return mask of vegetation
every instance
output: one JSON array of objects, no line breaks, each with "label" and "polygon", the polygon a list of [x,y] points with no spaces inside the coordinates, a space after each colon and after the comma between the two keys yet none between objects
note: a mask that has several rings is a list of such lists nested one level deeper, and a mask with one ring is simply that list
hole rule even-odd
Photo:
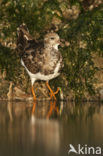
[{"label": "vegetation", "polygon": [[[1,0],[0,3],[0,63],[0,67],[1,71],[6,70],[7,75],[6,79],[12,81],[16,84],[20,83],[20,78],[22,78],[21,74],[22,72],[22,68],[19,63],[19,58],[16,51],[16,43],[17,33],[16,35],[17,28],[22,22],[26,23],[29,29],[31,34],[33,35],[35,39],[39,39],[43,38],[44,34],[48,31],[55,27],[55,31],[59,34],[62,41],[62,46],[59,48],[63,56],[65,66],[63,72],[60,77],[50,82],[54,84],[56,88],[58,85],[63,89],[66,96],[70,94],[75,98],[79,97],[80,98],[87,93],[93,95],[96,91],[94,85],[96,82],[95,75],[100,69],[95,64],[93,57],[94,54],[98,55],[103,58],[103,2],[100,0],[40,0],[34,0],[36,1],[30,0],[27,1],[23,0],[4,0],[6,1]],[[27,83],[27,81],[24,82]]]}]

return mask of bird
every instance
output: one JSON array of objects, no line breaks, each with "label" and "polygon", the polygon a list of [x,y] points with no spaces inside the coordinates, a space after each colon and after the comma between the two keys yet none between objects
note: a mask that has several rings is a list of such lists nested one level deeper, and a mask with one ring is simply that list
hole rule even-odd
[{"label": "bird", "polygon": [[35,92],[33,87],[35,82],[39,80],[46,81],[46,84],[50,92],[50,99],[54,98],[55,101],[56,99],[55,93],[56,95],[59,91],[59,89],[58,87],[56,93],[55,91],[54,93],[49,84],[49,81],[59,76],[64,65],[63,60],[63,58],[58,48],[58,47],[60,44],[60,38],[58,34],[52,31],[49,32],[44,35],[44,39],[42,40],[36,40],[31,36],[27,27],[26,24],[22,23],[17,29],[17,50],[20,57],[21,63],[22,65],[26,70],[31,80],[31,84],[32,94],[35,102],[37,100]]}]

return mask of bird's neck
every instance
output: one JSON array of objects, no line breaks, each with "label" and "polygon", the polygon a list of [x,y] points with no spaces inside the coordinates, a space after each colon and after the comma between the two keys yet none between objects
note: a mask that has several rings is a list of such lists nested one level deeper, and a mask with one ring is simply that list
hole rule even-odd
[{"label": "bird's neck", "polygon": [[47,49],[53,49],[58,50],[58,46],[59,44],[52,45],[48,44],[46,44],[45,47]]},{"label": "bird's neck", "polygon": [[56,50],[58,50],[58,44],[56,44],[52,47]]}]

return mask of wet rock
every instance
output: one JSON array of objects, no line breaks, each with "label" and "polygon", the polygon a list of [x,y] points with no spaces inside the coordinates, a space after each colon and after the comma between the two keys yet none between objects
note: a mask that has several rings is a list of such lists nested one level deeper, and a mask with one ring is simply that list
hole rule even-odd
[{"label": "wet rock", "polygon": [[100,99],[103,100],[103,89],[102,87],[99,91]]},{"label": "wet rock", "polygon": [[8,100],[12,100],[13,98],[13,93],[12,88],[13,84],[14,83],[10,82],[9,90],[7,94],[7,96]]},{"label": "wet rock", "polygon": [[60,25],[61,24],[61,20],[58,18],[54,16],[52,20],[52,24],[56,25]]},{"label": "wet rock", "polygon": [[97,7],[101,4],[103,3],[103,1],[101,0],[84,0],[82,1],[82,5],[84,9],[84,10],[89,11],[87,10],[92,10]]},{"label": "wet rock", "polygon": [[10,83],[8,81],[0,79],[0,100],[7,100],[7,94],[9,90],[9,87]]},{"label": "wet rock", "polygon": [[66,19],[77,19],[80,13],[80,10],[79,5],[74,5],[72,6],[68,5],[67,7],[67,3],[64,2],[60,4],[60,7],[62,11],[63,15]]},{"label": "wet rock", "polygon": [[14,89],[13,98],[13,99],[18,100],[33,100],[33,97],[32,96],[27,94],[23,91],[17,87],[14,87],[13,91]]}]

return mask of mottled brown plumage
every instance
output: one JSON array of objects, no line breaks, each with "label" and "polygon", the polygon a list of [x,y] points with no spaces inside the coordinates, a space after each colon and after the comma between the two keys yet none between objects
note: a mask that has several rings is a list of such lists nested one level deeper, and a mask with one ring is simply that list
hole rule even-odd
[{"label": "mottled brown plumage", "polygon": [[22,24],[18,29],[18,33],[17,46],[18,52],[21,58],[21,62],[27,71],[31,79],[32,85],[33,85],[36,80],[43,80],[48,81],[56,77],[60,74],[60,72],[63,67],[62,55],[61,54],[58,49],[58,45],[60,44],[60,39],[58,35],[58,34],[52,32],[45,35],[44,40],[45,41],[35,41],[31,36],[25,24]]},{"label": "mottled brown plumage", "polygon": [[56,65],[60,59],[61,61],[61,63],[59,71],[60,71],[63,66],[62,61],[62,57],[60,52],[56,49],[50,45],[49,44],[48,39],[49,41],[49,35],[53,41],[53,37],[57,37],[56,41],[59,45],[59,38],[57,34],[55,33],[50,33],[45,36],[44,43],[42,42],[38,42],[33,39],[29,33],[28,29],[27,28],[24,24],[20,26],[18,30],[18,35],[17,46],[19,54],[28,70],[32,73],[35,74],[39,72],[42,74],[46,75],[53,74],[55,67],[56,69]]}]

